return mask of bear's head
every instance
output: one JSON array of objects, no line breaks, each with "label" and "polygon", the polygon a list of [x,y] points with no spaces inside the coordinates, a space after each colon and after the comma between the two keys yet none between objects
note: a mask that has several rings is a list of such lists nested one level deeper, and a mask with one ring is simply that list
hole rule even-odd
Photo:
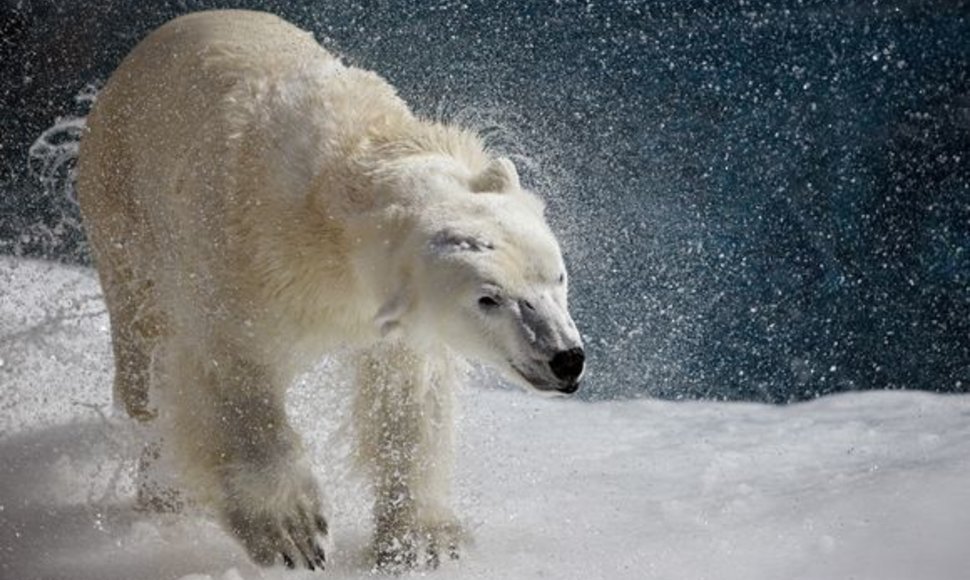
[{"label": "bear's head", "polygon": [[441,343],[467,357],[494,366],[514,382],[530,390],[548,394],[574,394],[583,374],[585,357],[582,341],[567,306],[568,279],[560,248],[544,217],[544,206],[538,198],[520,187],[514,166],[507,159],[499,159],[465,184],[466,191],[453,193],[421,232],[423,250],[409,282],[409,290],[397,300],[391,300],[378,316],[378,323],[386,330],[404,324],[411,335],[432,345]]}]

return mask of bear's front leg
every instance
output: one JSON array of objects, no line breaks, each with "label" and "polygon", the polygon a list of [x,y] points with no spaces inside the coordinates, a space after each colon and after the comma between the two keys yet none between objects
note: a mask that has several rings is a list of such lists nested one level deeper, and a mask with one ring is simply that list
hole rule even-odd
[{"label": "bear's front leg", "polygon": [[442,557],[457,558],[464,534],[449,508],[453,447],[453,385],[449,361],[432,359],[418,354],[399,343],[379,345],[359,358],[357,373],[357,398],[354,411],[357,428],[360,458],[369,469],[376,493],[374,509],[375,525],[374,552],[376,569],[384,572],[398,573],[412,569],[437,567]]},{"label": "bear's front leg", "polygon": [[254,561],[263,565],[272,565],[281,561],[289,568],[305,567],[311,570],[324,568],[326,558],[322,545],[328,533],[327,523],[321,512],[318,489],[308,466],[303,459],[287,461],[266,458],[227,465],[223,471],[224,495],[223,515],[226,526],[242,543]]},{"label": "bear's front leg", "polygon": [[[322,514],[318,489],[299,437],[291,427],[285,412],[283,379],[274,375],[272,369],[235,356],[211,356],[198,362],[204,397],[191,397],[189,404],[181,405],[183,422],[188,418],[196,424],[194,429],[178,428],[179,432],[192,438],[182,440],[181,447],[196,457],[190,462],[205,469],[209,495],[214,497],[224,525],[244,546],[253,560],[262,565],[284,564],[289,567],[322,568],[326,559],[322,545],[328,533],[327,523]],[[182,372],[192,365],[182,365]]]}]

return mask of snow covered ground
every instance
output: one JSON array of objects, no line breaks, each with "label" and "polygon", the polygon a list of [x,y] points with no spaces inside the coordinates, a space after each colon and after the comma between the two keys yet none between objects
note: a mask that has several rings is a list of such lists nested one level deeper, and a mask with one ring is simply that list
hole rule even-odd
[{"label": "snow covered ground", "polygon": [[[843,395],[786,407],[706,402],[635,401],[600,403],[545,400],[480,384],[463,389],[457,505],[477,541],[462,559],[428,575],[439,579],[841,579],[965,579],[970,573],[970,398],[905,392],[874,392]],[[139,443],[132,429],[109,415],[110,357],[106,318],[93,271],[0,257],[0,578],[7,580],[52,580],[301,578],[312,573],[257,569],[206,514],[150,515],[132,511],[130,474]],[[328,494],[336,540],[327,577],[358,578],[370,575],[364,557],[369,528],[367,489],[350,471],[344,434],[346,381],[324,386],[330,366],[324,365],[295,388],[289,404],[316,458],[316,471]]]}]

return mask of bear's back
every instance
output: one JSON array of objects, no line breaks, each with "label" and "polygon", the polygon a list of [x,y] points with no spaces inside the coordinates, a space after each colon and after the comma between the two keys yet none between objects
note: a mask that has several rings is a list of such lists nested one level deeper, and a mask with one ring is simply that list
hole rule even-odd
[{"label": "bear's back", "polygon": [[[179,181],[185,162],[199,158],[191,149],[207,138],[224,144],[235,120],[242,124],[247,120],[234,118],[248,113],[252,106],[235,95],[268,79],[310,66],[325,66],[337,60],[315,42],[312,35],[271,14],[244,10],[216,10],[189,14],[175,19],[157,29],[138,44],[116,70],[100,93],[88,120],[89,133],[81,143],[79,194],[84,197],[86,193],[100,197],[116,195],[141,195],[149,199],[165,193],[157,188]],[[102,181],[113,176],[130,176],[129,182],[113,188]],[[89,183],[88,177],[100,183]]]},{"label": "bear's back", "polygon": [[272,14],[245,10],[213,10],[188,14],[175,19],[160,27],[143,40],[129,58],[137,58],[143,53],[156,53],[160,56],[176,54],[184,63],[186,58],[195,55],[204,60],[205,68],[216,68],[221,75],[237,75],[249,77],[283,73],[313,61],[326,61],[334,58],[314,40],[313,35]]}]

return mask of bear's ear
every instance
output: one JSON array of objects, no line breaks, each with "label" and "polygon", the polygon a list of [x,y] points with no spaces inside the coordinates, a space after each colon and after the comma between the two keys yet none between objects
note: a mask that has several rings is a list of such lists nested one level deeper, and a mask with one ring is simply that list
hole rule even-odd
[{"label": "bear's ear", "polygon": [[518,174],[514,164],[507,158],[501,157],[491,161],[484,170],[470,181],[470,190],[475,193],[494,192],[501,193],[520,189],[520,184]]},{"label": "bear's ear", "polygon": [[445,229],[436,233],[432,238],[429,244],[430,249],[434,255],[449,254],[455,252],[467,251],[474,252],[482,252],[494,249],[494,245],[487,240],[471,235],[462,233],[449,229]]}]

